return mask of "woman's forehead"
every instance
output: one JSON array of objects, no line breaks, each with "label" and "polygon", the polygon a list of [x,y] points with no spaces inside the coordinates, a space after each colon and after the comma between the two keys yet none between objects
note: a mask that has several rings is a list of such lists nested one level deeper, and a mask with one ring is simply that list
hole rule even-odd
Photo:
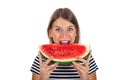
[{"label": "woman's forehead", "polygon": [[68,21],[62,18],[59,18],[55,20],[52,27],[75,27],[75,25]]},{"label": "woman's forehead", "polygon": [[72,25],[70,26],[53,26],[53,28],[61,28],[65,29],[70,28],[74,28],[76,27]]}]

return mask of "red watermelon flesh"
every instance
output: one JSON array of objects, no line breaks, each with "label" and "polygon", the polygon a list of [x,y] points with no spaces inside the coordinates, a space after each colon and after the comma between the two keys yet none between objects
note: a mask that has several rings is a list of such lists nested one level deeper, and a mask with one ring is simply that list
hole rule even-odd
[{"label": "red watermelon flesh", "polygon": [[59,62],[60,65],[68,65],[72,63],[73,61],[77,61],[76,57],[77,58],[78,57],[83,58],[87,58],[88,55],[90,51],[90,46],[83,45],[77,44],[66,45],[52,44],[44,44],[40,46],[40,51],[42,55],[46,58],[53,57],[52,61],[57,62]]}]

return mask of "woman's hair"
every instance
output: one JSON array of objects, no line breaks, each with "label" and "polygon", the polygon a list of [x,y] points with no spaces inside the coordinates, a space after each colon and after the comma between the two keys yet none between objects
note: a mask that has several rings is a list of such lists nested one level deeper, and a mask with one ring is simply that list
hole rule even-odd
[{"label": "woman's hair", "polygon": [[50,19],[50,21],[47,29],[48,37],[50,41],[50,43],[54,43],[53,39],[50,37],[49,38],[49,33],[50,29],[52,29],[53,24],[56,19],[61,18],[62,18],[70,22],[75,25],[76,30],[77,34],[76,32],[77,35],[75,39],[74,43],[79,43],[80,34],[78,33],[80,32],[78,22],[76,17],[72,11],[70,9],[66,8],[59,8],[56,10],[55,11],[52,15]]}]

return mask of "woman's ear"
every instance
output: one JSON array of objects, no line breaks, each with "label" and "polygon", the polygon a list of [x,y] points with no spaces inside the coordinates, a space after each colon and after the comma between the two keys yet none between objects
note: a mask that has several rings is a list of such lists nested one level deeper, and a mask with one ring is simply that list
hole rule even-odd
[{"label": "woman's ear", "polygon": [[49,37],[52,37],[52,30],[50,28],[49,32],[48,36],[49,34]]}]

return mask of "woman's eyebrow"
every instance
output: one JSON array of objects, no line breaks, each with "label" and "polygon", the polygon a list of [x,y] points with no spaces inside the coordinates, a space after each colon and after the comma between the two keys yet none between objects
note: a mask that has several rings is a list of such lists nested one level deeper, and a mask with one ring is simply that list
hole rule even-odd
[{"label": "woman's eyebrow", "polygon": [[59,27],[61,26],[52,26],[55,28]]},{"label": "woman's eyebrow", "polygon": [[75,26],[71,25],[72,26],[68,26],[68,28],[75,28]]},{"label": "woman's eyebrow", "polygon": [[52,29],[59,28],[61,26],[53,26]]}]

